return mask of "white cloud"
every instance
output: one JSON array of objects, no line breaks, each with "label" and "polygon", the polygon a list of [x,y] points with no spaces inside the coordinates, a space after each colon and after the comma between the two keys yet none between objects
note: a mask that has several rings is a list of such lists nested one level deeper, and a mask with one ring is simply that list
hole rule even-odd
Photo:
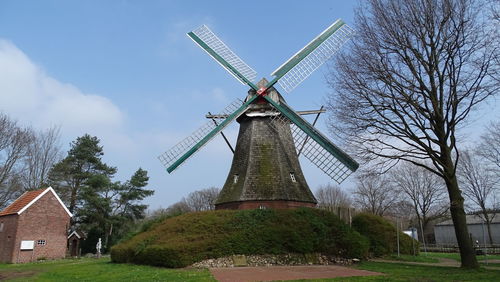
[{"label": "white cloud", "polygon": [[10,41],[0,39],[0,111],[4,112],[16,119],[33,124],[36,127],[44,128],[53,125],[61,125],[64,131],[78,134],[82,132],[104,132],[109,129],[119,127],[123,124],[124,116],[118,107],[105,97],[84,93],[76,87],[70,84],[61,82],[45,73],[42,68],[38,66],[25,54]]}]

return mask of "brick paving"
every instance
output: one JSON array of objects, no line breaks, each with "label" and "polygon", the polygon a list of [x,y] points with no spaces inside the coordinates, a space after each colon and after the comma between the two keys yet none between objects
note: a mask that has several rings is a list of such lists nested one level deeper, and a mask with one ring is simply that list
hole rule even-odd
[{"label": "brick paving", "polygon": [[245,267],[223,268],[211,268],[210,271],[215,278],[220,282],[237,282],[260,281],[287,280],[306,279],[334,278],[337,277],[364,276],[383,275],[382,273],[356,269],[340,266],[272,266],[268,267]]}]

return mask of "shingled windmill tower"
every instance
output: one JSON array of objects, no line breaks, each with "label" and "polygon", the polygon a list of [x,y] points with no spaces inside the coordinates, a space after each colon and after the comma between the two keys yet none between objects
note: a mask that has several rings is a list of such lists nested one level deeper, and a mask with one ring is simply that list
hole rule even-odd
[{"label": "shingled windmill tower", "polygon": [[191,135],[163,154],[159,158],[170,173],[191,156],[235,119],[241,125],[232,164],[226,181],[216,202],[216,209],[289,208],[303,206],[316,206],[316,200],[310,190],[303,175],[298,158],[299,153],[304,156],[334,180],[340,183],[358,168],[358,164],[287,105],[280,93],[273,86],[278,82],[288,93],[292,90],[327,60],[351,37],[352,31],[343,21],[338,20],[271,74],[275,77],[270,81],[263,79],[254,85],[256,72],[231,51],[208,27],[202,26],[187,35],[237,79],[250,87],[246,99],[233,102],[219,114],[210,116],[211,120]]}]

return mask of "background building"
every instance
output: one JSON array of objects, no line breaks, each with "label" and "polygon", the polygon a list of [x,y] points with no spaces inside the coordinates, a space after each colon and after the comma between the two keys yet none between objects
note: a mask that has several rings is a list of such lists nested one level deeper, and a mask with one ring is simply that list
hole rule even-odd
[{"label": "background building", "polygon": [[67,233],[72,215],[51,187],[49,188],[26,192],[1,212],[0,213],[0,262],[15,263],[21,263],[33,261],[40,259],[49,259],[64,258],[66,253],[67,245]]},{"label": "background building", "polygon": [[[491,230],[493,242],[489,243],[487,226],[480,214],[473,214],[471,215],[466,215],[466,217],[469,233],[471,234],[473,242],[479,242],[482,246],[486,241],[486,244],[500,244],[500,214],[490,214],[490,216],[494,216],[491,225]],[[434,230],[435,234],[436,244],[451,245],[457,244],[453,223],[451,219],[445,221],[435,225]]]}]

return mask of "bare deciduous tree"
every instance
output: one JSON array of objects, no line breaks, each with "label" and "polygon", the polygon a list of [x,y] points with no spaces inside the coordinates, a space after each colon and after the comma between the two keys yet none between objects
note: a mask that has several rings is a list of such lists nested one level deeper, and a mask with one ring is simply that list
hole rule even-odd
[{"label": "bare deciduous tree", "polygon": [[[403,163],[390,172],[391,179],[394,183],[396,190],[401,192],[412,203],[413,211],[422,230],[426,231],[430,222],[445,215],[447,211],[446,201],[446,191],[442,179],[424,168],[418,167],[408,163]],[[423,242],[423,234],[419,231],[420,239]]]},{"label": "bare deciduous tree", "polygon": [[357,176],[356,186],[353,192],[353,198],[355,203],[360,209],[371,213],[377,215],[383,216],[390,210],[397,201],[397,194],[387,179],[383,176],[372,173],[365,173]]},{"label": "bare deciduous tree", "polygon": [[499,183],[499,179],[492,172],[485,163],[481,156],[477,155],[469,150],[470,151],[462,151],[458,169],[459,179],[465,196],[478,208],[486,224],[490,244],[494,244],[491,229],[491,223],[494,217],[491,212],[494,210],[495,206],[496,193],[498,192],[497,184]]},{"label": "bare deciduous tree", "polygon": [[182,200],[180,201],[175,203],[166,208],[164,212],[165,213],[169,215],[178,215],[190,212],[193,212],[187,204],[186,201]]},{"label": "bare deciduous tree", "polygon": [[59,144],[59,133],[56,128],[52,128],[46,131],[38,132],[33,129],[21,126],[4,114],[0,113],[0,209],[7,205],[10,201],[14,200],[27,190],[32,190],[41,188],[42,184],[46,184],[47,175],[49,170],[59,158],[60,147]]},{"label": "bare deciduous tree", "polygon": [[493,166],[498,175],[500,172],[500,121],[496,121],[487,126],[486,131],[481,137],[481,140],[477,149],[477,153],[480,155]]},{"label": "bare deciduous tree", "polygon": [[59,130],[57,127],[53,127],[48,130],[34,133],[34,138],[28,145],[26,156],[24,160],[26,167],[22,177],[24,189],[26,190],[42,188],[43,185],[47,185],[49,172],[53,165],[60,161],[62,158],[61,147],[59,143]]},{"label": "bare deciduous tree", "polygon": [[169,215],[178,215],[190,212],[213,210],[215,209],[215,202],[221,189],[214,187],[208,188],[192,192],[188,196],[181,199],[182,200],[171,205],[162,212]]},{"label": "bare deciduous tree", "polygon": [[220,191],[220,189],[215,187],[211,187],[193,192],[188,195],[183,201],[187,204],[191,211],[200,211],[215,210],[215,202]]},{"label": "bare deciduous tree", "polygon": [[28,146],[32,139],[32,136],[29,130],[18,126],[16,122],[11,120],[8,116],[0,113],[0,208],[5,207],[7,203],[16,198],[24,192],[22,188],[21,180],[23,171],[23,159],[26,157]]},{"label": "bare deciduous tree", "polygon": [[335,212],[337,208],[347,208],[351,206],[351,200],[349,196],[346,192],[342,191],[340,187],[336,185],[325,185],[319,187],[316,191],[315,196],[318,202],[318,207],[324,209]]},{"label": "bare deciduous tree", "polygon": [[[462,267],[479,268],[469,236],[464,209],[464,201],[459,188],[456,176],[456,166],[458,158],[456,130],[478,104],[499,91],[498,77],[499,73],[498,56],[499,52],[498,29],[491,28],[491,22],[483,16],[482,3],[474,0],[367,0],[356,13],[356,35],[350,51],[337,57],[336,71],[332,77],[331,84],[336,91],[335,95],[331,95],[330,104],[334,119],[331,125],[332,131],[348,142],[353,151],[361,160],[378,162],[379,167],[389,167],[402,160],[424,167],[442,178],[445,182],[450,200],[450,210],[461,255]],[[429,159],[432,166],[423,161]]]},{"label": "bare deciduous tree", "polygon": [[403,197],[398,197],[398,199],[392,206],[389,213],[390,216],[393,217],[394,224],[398,224],[401,222],[400,226],[402,227],[400,228],[408,228],[414,220],[415,219],[414,212],[414,207],[412,202],[408,201],[408,199],[400,199]]}]

